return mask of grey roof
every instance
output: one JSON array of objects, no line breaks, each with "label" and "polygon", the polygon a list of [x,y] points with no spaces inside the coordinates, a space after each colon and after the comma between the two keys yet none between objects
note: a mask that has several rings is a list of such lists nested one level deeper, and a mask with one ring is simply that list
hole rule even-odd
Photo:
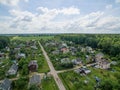
[{"label": "grey roof", "polygon": [[30,60],[28,67],[32,65],[36,65],[38,67],[37,61],[36,60],[32,60],[31,62]]},{"label": "grey roof", "polygon": [[76,58],[78,59],[74,59],[73,58],[72,63],[77,64],[81,64],[82,62],[81,58]]},{"label": "grey roof", "polygon": [[95,57],[100,58],[104,57],[104,54],[100,52],[101,53],[97,53],[95,56]]},{"label": "grey roof", "polygon": [[91,72],[92,71],[87,68],[80,68],[74,71],[77,73],[81,73],[85,72],[87,74]]},{"label": "grey roof", "polygon": [[18,69],[18,65],[14,64],[10,67],[10,68],[6,74],[7,75],[11,75],[16,74]]},{"label": "grey roof", "polygon": [[29,80],[30,84],[40,84],[41,81],[40,76],[41,75],[34,75],[30,78],[30,82]]},{"label": "grey roof", "polygon": [[78,50],[74,47],[70,47],[70,50],[74,52],[76,52]]},{"label": "grey roof", "polygon": [[18,66],[15,64],[13,64],[10,69],[10,70],[14,70],[17,71],[18,70]]},{"label": "grey roof", "polygon": [[18,53],[18,56],[23,57],[25,57],[25,53]]},{"label": "grey roof", "polygon": [[69,58],[63,58],[62,60],[61,58],[61,63],[70,63],[71,62]]},{"label": "grey roof", "polygon": [[12,82],[8,79],[7,78],[5,79],[4,80],[0,85],[0,89],[5,90],[10,90],[11,84]]}]

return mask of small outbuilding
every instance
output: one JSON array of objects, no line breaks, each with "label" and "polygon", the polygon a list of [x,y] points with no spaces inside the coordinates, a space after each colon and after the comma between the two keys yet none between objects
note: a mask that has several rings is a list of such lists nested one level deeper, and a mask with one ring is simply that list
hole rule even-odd
[{"label": "small outbuilding", "polygon": [[34,72],[36,72],[38,68],[38,65],[36,60],[33,60],[29,62],[28,67],[29,71]]}]

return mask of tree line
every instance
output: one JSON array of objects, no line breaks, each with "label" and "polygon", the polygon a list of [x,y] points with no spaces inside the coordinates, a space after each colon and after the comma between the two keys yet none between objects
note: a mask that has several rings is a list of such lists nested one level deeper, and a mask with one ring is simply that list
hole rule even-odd
[{"label": "tree line", "polygon": [[57,37],[61,38],[60,39],[74,42],[76,44],[80,44],[86,46],[90,46],[95,49],[98,48],[96,49],[101,49],[102,51],[103,52],[113,57],[117,57],[117,59],[119,58],[120,60],[120,35],[118,34],[78,34],[80,35],[76,34],[67,35],[69,34],[65,35],[58,35]]},{"label": "tree line", "polygon": [[9,45],[10,41],[9,37],[1,36],[0,37],[0,50],[4,48]]}]

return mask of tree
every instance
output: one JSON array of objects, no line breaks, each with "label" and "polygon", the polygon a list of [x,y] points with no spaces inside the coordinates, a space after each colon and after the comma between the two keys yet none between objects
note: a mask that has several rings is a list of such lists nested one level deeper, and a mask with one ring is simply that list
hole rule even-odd
[{"label": "tree", "polygon": [[2,49],[9,45],[10,43],[10,39],[9,38],[4,36],[0,36],[0,49]]},{"label": "tree", "polygon": [[31,85],[29,89],[30,90],[41,90],[35,85]]},{"label": "tree", "polygon": [[25,64],[24,63],[22,71],[22,75],[28,75],[29,74],[28,67],[28,66],[29,65]]},{"label": "tree", "polygon": [[27,78],[19,78],[15,83],[15,85],[17,89],[17,90],[22,89],[20,90],[25,90],[26,87],[27,89],[27,81],[28,83]]},{"label": "tree", "polygon": [[102,90],[113,90],[113,86],[111,82],[108,80],[107,80],[103,82],[100,87],[101,89]]}]

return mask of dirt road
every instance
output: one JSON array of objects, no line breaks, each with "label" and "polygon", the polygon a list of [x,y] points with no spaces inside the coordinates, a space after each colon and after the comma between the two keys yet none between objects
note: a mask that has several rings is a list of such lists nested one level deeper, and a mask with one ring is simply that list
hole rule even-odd
[{"label": "dirt road", "polygon": [[38,40],[39,46],[40,44],[41,49],[43,52],[43,54],[45,57],[49,66],[51,75],[53,75],[55,81],[58,86],[59,90],[66,90],[61,80],[57,74],[57,72],[53,66],[53,65],[50,60],[46,52],[40,42]]}]

